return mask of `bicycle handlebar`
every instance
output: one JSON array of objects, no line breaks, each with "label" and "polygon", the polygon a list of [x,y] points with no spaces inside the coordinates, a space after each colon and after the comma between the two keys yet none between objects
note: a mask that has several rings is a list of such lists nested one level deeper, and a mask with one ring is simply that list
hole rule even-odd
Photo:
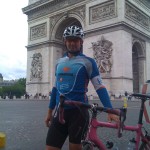
[{"label": "bicycle handlebar", "polygon": [[69,100],[65,101],[65,97],[62,95],[60,95],[59,111],[59,122],[63,124],[65,123],[64,116],[64,105],[68,105],[72,106],[81,107],[88,108],[88,109],[92,107],[90,106],[92,105],[88,104],[82,102]]},{"label": "bicycle handlebar", "polygon": [[122,135],[123,128],[124,126],[124,122],[126,119],[126,111],[127,109],[125,108],[115,109],[103,107],[97,105],[97,106],[93,104],[88,104],[81,102],[77,101],[67,100],[65,102],[65,98],[62,94],[60,97],[59,110],[59,122],[63,124],[65,123],[64,116],[64,105],[67,105],[79,107],[81,108],[82,107],[93,110],[104,112],[114,114],[118,116],[119,116],[120,122],[118,126],[118,137],[121,137]]},{"label": "bicycle handlebar", "polygon": [[139,99],[144,100],[150,100],[150,95],[137,93],[134,93],[129,96],[133,96]]},{"label": "bicycle handlebar", "polygon": [[96,105],[92,104],[93,105],[85,103],[77,101],[70,100],[66,100],[65,102],[65,98],[62,94],[60,97],[59,112],[59,116],[60,116],[59,120],[62,124],[66,122],[64,121],[63,117],[63,113],[64,111],[63,109],[64,105],[76,106],[77,107],[82,107],[90,109],[95,109],[99,111],[109,113],[114,114],[118,116],[122,115],[121,111],[120,111],[116,109],[109,108],[98,106],[99,105],[95,106]]}]

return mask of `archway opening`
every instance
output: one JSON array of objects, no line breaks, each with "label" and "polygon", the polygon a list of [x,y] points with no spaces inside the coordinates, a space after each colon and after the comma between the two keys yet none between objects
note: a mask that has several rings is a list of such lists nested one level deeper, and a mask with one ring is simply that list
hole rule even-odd
[{"label": "archway opening", "polygon": [[55,35],[55,39],[60,40],[62,40],[63,33],[66,27],[73,25],[78,25],[76,26],[82,27],[81,23],[75,18],[71,17],[70,18],[66,18],[63,22],[60,23],[59,27],[58,27]]},{"label": "archway opening", "polygon": [[144,60],[145,62],[144,56],[144,52],[142,46],[140,42],[134,42],[132,49],[132,60],[133,76],[133,91],[134,93],[138,93],[141,92],[141,88],[144,82],[144,62],[145,64]]},{"label": "archway opening", "polygon": [[73,25],[75,25],[81,27],[82,27],[81,23],[75,18],[74,17],[70,17],[68,18],[67,18],[61,22],[56,30],[55,39],[55,40],[59,42],[59,44],[62,43],[61,46],[62,52],[61,50],[61,55],[58,56],[61,57],[66,51],[65,45],[63,43],[63,33],[66,27]]},{"label": "archway opening", "polygon": [[132,48],[132,61],[133,75],[133,92],[138,93],[139,91],[139,72],[138,57],[138,52],[136,44],[134,44]]}]

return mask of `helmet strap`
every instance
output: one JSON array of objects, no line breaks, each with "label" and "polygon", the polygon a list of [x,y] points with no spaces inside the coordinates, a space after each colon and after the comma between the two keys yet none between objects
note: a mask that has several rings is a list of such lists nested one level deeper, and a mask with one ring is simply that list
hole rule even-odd
[{"label": "helmet strap", "polygon": [[80,50],[75,52],[69,51],[68,49],[68,53],[73,54],[71,55],[77,56],[81,51]]}]

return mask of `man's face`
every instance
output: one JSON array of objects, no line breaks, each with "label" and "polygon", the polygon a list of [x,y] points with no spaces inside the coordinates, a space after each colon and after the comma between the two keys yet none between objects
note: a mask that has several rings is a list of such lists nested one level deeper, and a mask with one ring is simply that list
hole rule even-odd
[{"label": "man's face", "polygon": [[82,40],[79,38],[70,38],[65,40],[65,44],[68,50],[74,52],[79,51],[82,43]]}]

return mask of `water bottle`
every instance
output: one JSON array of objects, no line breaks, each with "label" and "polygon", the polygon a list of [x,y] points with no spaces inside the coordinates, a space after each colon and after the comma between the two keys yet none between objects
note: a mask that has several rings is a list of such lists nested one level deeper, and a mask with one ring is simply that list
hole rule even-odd
[{"label": "water bottle", "polygon": [[127,150],[135,150],[136,148],[136,142],[134,138],[130,140],[127,146]]}]

